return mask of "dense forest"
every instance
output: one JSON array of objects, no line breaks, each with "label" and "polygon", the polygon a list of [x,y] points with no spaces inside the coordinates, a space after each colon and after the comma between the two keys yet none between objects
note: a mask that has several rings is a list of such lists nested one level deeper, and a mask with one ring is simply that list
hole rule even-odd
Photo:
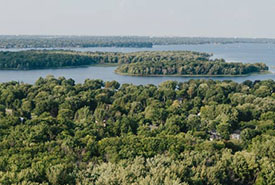
[{"label": "dense forest", "polygon": [[215,60],[210,60],[211,55],[206,53],[193,52],[189,51],[164,51],[124,53],[100,52],[79,52],[64,50],[31,50],[27,51],[12,52],[4,51],[0,52],[0,69],[7,69],[28,70],[32,69],[55,68],[70,67],[85,66],[95,64],[124,64],[117,68],[116,72],[123,74],[142,75],[238,75],[247,74],[255,72],[267,71],[268,67],[262,63],[251,64],[233,63],[226,63],[223,59]]},{"label": "dense forest", "polygon": [[207,53],[203,53],[184,51],[165,51],[145,52],[123,53],[101,52],[78,52],[66,50],[29,50],[27,51],[12,52],[8,51],[0,51],[0,69],[19,69],[17,70],[28,69],[53,68],[62,67],[79,66],[95,64],[106,64],[110,63],[119,64],[140,62],[147,61],[155,61],[166,60],[170,61],[193,60],[205,60],[211,56]]},{"label": "dense forest", "polygon": [[27,70],[34,69],[53,68],[70,67],[83,66],[87,65],[96,64],[96,61],[91,57],[83,55],[75,54],[71,54],[62,52],[42,51],[22,51],[18,52],[0,52],[0,69],[6,69]]},{"label": "dense forest", "polygon": [[148,61],[137,63],[126,64],[119,66],[115,71],[120,74],[137,75],[195,75],[243,75],[253,73],[263,72],[268,70],[268,67],[263,63],[247,64],[231,62],[231,63],[226,62],[222,59],[211,60],[199,59],[194,60],[190,59],[179,61],[171,61],[162,60],[160,61]]},{"label": "dense forest", "polygon": [[40,78],[32,85],[16,82],[0,83],[0,184],[6,185],[15,184],[47,184],[51,185],[64,184],[81,184],[114,185],[127,184],[158,185],[162,184],[185,185],[200,185],[204,184],[215,185],[223,184],[238,185],[275,185],[275,81],[271,80],[263,81],[246,81],[240,84],[232,81],[192,80],[185,82],[166,81],[157,86],[152,85],[138,86],[130,84],[120,84],[116,81],[88,80],[81,84],[75,84],[74,80],[61,77],[57,79],[51,76]]},{"label": "dense forest", "polygon": [[16,36],[10,35],[0,35],[0,48],[59,48],[82,47],[82,48],[89,47],[125,47],[146,48],[150,48],[155,45],[188,44],[221,44],[244,43],[275,43],[275,39],[245,38],[218,38],[196,37],[158,37],[124,36],[49,36],[43,35],[39,36],[23,35]]}]

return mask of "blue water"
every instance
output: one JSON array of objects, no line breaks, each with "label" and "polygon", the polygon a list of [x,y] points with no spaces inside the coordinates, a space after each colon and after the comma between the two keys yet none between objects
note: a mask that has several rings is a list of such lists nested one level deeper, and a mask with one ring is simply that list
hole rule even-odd
[{"label": "blue water", "polygon": [[[258,62],[265,62],[270,68],[271,74],[258,75],[254,75],[242,77],[171,77],[167,76],[163,77],[146,77],[124,76],[118,75],[114,73],[115,67],[98,67],[92,66],[84,68],[58,69],[35,70],[25,71],[16,71],[12,70],[8,71],[4,70],[0,71],[0,82],[5,82],[13,80],[28,83],[34,83],[40,76],[44,77],[48,75],[53,75],[57,77],[63,76],[67,78],[72,78],[78,83],[84,82],[83,81],[88,78],[93,79],[101,79],[105,81],[115,80],[121,83],[130,83],[138,85],[141,84],[153,84],[157,85],[162,82],[167,80],[186,81],[193,79],[203,79],[226,80],[232,80],[238,82],[242,82],[246,80],[262,80],[271,79],[275,80],[275,44],[224,44],[226,45],[218,44],[207,44],[203,45],[179,45],[159,46],[155,46],[152,48],[71,48],[72,50],[81,51],[94,51],[117,52],[153,51],[186,50],[204,52],[213,53],[213,58],[223,58],[228,61],[237,62],[247,62],[251,63]],[[18,49],[9,49],[13,51],[18,51]]]}]

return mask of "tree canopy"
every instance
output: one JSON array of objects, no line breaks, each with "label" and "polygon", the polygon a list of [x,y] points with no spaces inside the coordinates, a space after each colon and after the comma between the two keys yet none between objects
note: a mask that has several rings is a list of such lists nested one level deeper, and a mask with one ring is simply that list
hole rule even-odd
[{"label": "tree canopy", "polygon": [[244,75],[252,73],[256,73],[266,71],[268,70],[268,67],[263,63],[246,64],[242,63],[235,63],[231,62],[231,63],[226,62],[222,59],[211,60],[202,58],[204,59],[184,59],[180,61],[174,61],[176,60],[169,61],[165,60],[157,61],[148,61],[137,63],[126,64],[122,65],[117,68],[116,72],[120,74],[135,75],[148,75],[146,76],[155,75]]},{"label": "tree canopy", "polygon": [[238,83],[231,81],[194,80],[182,83],[173,81],[166,81],[158,86],[152,85],[144,85],[120,84],[115,81],[108,82],[87,79],[83,84],[76,84],[73,79],[57,78],[49,75],[45,78],[39,78],[34,85],[15,82],[0,83],[0,184],[107,184],[215,184],[264,184],[269,185],[274,184],[275,150],[274,144],[275,140],[275,84],[273,80]]}]

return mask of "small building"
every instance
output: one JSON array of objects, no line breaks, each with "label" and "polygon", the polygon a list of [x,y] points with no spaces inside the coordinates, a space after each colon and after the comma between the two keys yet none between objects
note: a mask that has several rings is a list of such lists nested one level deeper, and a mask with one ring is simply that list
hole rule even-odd
[{"label": "small building", "polygon": [[240,130],[236,130],[230,135],[230,139],[240,140],[241,139],[240,134],[241,131]]},{"label": "small building", "polygon": [[209,132],[210,136],[210,141],[216,140],[220,140],[221,138],[221,136],[215,131],[211,131]]},{"label": "small building", "polygon": [[231,139],[240,140],[240,134],[231,134],[230,137]]}]

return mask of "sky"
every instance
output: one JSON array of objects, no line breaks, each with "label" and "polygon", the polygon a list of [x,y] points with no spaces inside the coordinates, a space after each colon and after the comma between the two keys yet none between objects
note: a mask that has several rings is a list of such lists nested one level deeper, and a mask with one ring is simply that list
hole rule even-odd
[{"label": "sky", "polygon": [[275,38],[275,0],[0,0],[0,34],[9,35],[22,34],[33,35],[104,35],[169,36],[232,37]]}]

